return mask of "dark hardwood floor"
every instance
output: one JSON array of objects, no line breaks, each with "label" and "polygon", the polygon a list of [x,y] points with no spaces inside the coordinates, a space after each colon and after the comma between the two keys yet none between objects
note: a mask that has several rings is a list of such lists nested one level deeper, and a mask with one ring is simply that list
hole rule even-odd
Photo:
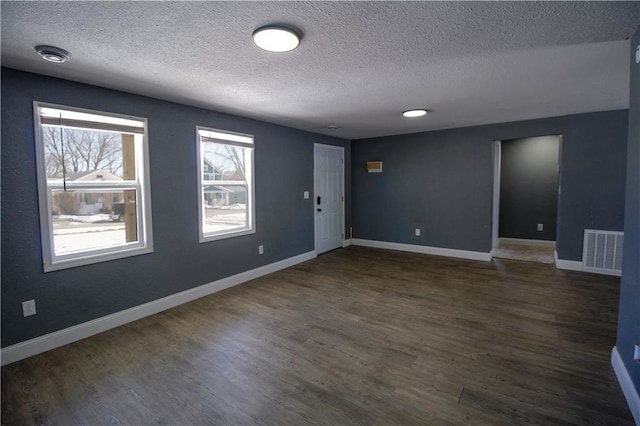
[{"label": "dark hardwood floor", "polygon": [[335,425],[480,424],[634,424],[610,365],[610,355],[615,339],[620,279],[558,270],[552,265],[503,260],[488,263],[356,247],[351,247],[323,255],[313,260],[101,334],[2,368],[2,423],[7,425],[40,424],[260,424],[277,425],[330,424]]}]

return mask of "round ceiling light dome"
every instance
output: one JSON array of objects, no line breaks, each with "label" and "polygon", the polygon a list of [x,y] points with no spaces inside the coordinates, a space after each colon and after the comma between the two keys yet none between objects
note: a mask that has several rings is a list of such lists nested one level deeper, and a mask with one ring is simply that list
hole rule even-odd
[{"label": "round ceiling light dome", "polygon": [[291,51],[300,45],[300,35],[290,28],[274,25],[268,25],[256,29],[253,34],[253,41],[258,47],[266,51],[279,53]]},{"label": "round ceiling light dome", "polygon": [[68,51],[61,49],[56,47],[43,45],[40,45],[35,47],[36,52],[45,60],[49,62],[56,63],[63,63],[70,59],[71,55]]},{"label": "round ceiling light dome", "polygon": [[406,110],[401,114],[405,117],[412,118],[419,117],[427,115],[428,110],[424,109],[412,109],[410,110]]}]

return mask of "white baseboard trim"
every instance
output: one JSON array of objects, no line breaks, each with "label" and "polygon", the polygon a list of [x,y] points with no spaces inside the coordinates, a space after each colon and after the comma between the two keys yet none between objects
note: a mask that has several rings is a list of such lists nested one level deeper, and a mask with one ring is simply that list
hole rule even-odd
[{"label": "white baseboard trim", "polygon": [[91,336],[160,312],[254,279],[301,263],[316,257],[316,252],[312,251],[253,269],[181,292],[118,312],[61,330],[3,348],[0,351],[1,365],[6,365]]},{"label": "white baseboard trim", "polygon": [[352,245],[352,240],[350,239],[345,239],[343,242],[343,248],[347,247],[351,245]]},{"label": "white baseboard trim", "polygon": [[614,276],[621,277],[622,273],[621,271],[614,270],[610,270],[599,268],[591,268],[583,266],[582,269],[583,272],[587,272],[592,273],[603,275]]},{"label": "white baseboard trim", "polygon": [[497,240],[500,242],[508,243],[512,244],[531,245],[549,247],[555,247],[556,243],[555,241],[541,240],[529,239],[511,238],[501,237]]},{"label": "white baseboard trim", "polygon": [[585,267],[581,261],[576,261],[562,260],[558,258],[557,252],[554,251],[554,255],[556,266],[559,269],[582,272],[586,272],[612,276],[621,276],[621,271],[601,269],[602,268],[589,268]]},{"label": "white baseboard trim", "polygon": [[451,257],[484,261],[491,261],[492,257],[490,253],[478,252],[454,249],[443,248],[408,244],[359,239],[354,238],[352,241],[352,245],[394,250],[411,252],[432,255]]},{"label": "white baseboard trim", "polygon": [[634,386],[630,376],[616,347],[614,346],[612,350],[611,362],[618,381],[621,388],[637,425],[640,425],[640,396],[638,391]]},{"label": "white baseboard trim", "polygon": [[572,261],[559,259],[558,256],[557,251],[554,251],[554,256],[555,260],[556,268],[566,270],[583,272],[583,266],[581,261]]}]

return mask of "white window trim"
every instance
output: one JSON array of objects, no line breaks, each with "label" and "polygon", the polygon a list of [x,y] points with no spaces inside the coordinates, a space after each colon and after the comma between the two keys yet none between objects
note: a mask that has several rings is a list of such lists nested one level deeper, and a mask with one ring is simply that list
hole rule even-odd
[{"label": "white window trim", "polygon": [[[198,187],[198,213],[199,235],[199,242],[203,243],[252,234],[256,233],[255,198],[255,172],[254,168],[255,158],[255,143],[235,142],[235,139],[242,140],[246,138],[254,139],[253,135],[223,130],[200,126],[196,126],[197,177]],[[204,212],[203,187],[211,184],[211,181],[205,181],[202,179],[203,173],[203,162],[201,150],[201,135],[200,131],[211,132],[228,135],[234,135],[240,137],[228,141],[221,138],[219,143],[224,144],[246,147],[251,149],[250,164],[246,168],[249,172],[250,176],[246,183],[242,181],[223,181],[226,183],[247,185],[247,212],[250,213],[248,220],[248,228],[239,230],[235,230],[212,233],[204,233],[203,225],[204,221]]]},{"label": "white window trim", "polygon": [[[33,104],[38,195],[43,265],[44,273],[48,272],[85,265],[129,257],[153,252],[150,176],[149,165],[148,134],[148,124],[146,118],[41,102],[35,100]],[[127,181],[107,183],[94,183],[90,184],[74,183],[73,188],[88,190],[100,190],[101,188],[136,189],[136,203],[138,208],[137,221],[137,227],[139,234],[139,241],[113,247],[90,250],[79,253],[72,253],[56,256],[54,252],[54,239],[51,211],[51,198],[49,189],[57,184],[48,185],[45,164],[45,150],[40,121],[40,108],[53,108],[125,119],[140,121],[144,122],[144,131],[141,148],[136,144],[136,149],[142,152],[136,152],[136,167],[140,174],[136,181]]]}]

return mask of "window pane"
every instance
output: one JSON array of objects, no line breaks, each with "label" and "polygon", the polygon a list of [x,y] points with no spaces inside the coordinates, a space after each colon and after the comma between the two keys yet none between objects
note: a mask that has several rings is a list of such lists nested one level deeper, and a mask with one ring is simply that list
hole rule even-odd
[{"label": "window pane", "polygon": [[245,168],[248,163],[247,159],[251,149],[237,146],[219,144],[207,142],[203,142],[201,148],[203,163],[203,174],[202,179],[207,180],[246,181]]},{"label": "window pane", "polygon": [[248,227],[247,202],[247,185],[214,184],[216,185],[207,185],[203,187],[203,196],[204,214],[203,233],[215,233],[243,229]]},{"label": "window pane", "polygon": [[198,128],[199,140],[200,167],[201,171],[199,186],[201,208],[200,241],[204,242],[254,232],[253,205],[253,136],[226,132],[221,130]]},{"label": "window pane", "polygon": [[64,178],[67,182],[96,180],[103,181],[119,181],[124,179],[135,180],[135,166],[134,135],[100,131],[82,130],[49,126],[42,126],[43,136],[46,172],[48,180],[60,180]]},{"label": "window pane", "polygon": [[95,191],[51,190],[51,209],[53,228],[54,253],[58,256],[70,253],[114,247],[138,241],[137,223],[136,190],[93,192]]},{"label": "window pane", "polygon": [[150,196],[145,178],[148,173],[146,119],[34,102],[35,121],[38,176],[40,204],[44,207],[40,211],[44,272],[153,252],[153,244],[150,226],[151,211]]}]

